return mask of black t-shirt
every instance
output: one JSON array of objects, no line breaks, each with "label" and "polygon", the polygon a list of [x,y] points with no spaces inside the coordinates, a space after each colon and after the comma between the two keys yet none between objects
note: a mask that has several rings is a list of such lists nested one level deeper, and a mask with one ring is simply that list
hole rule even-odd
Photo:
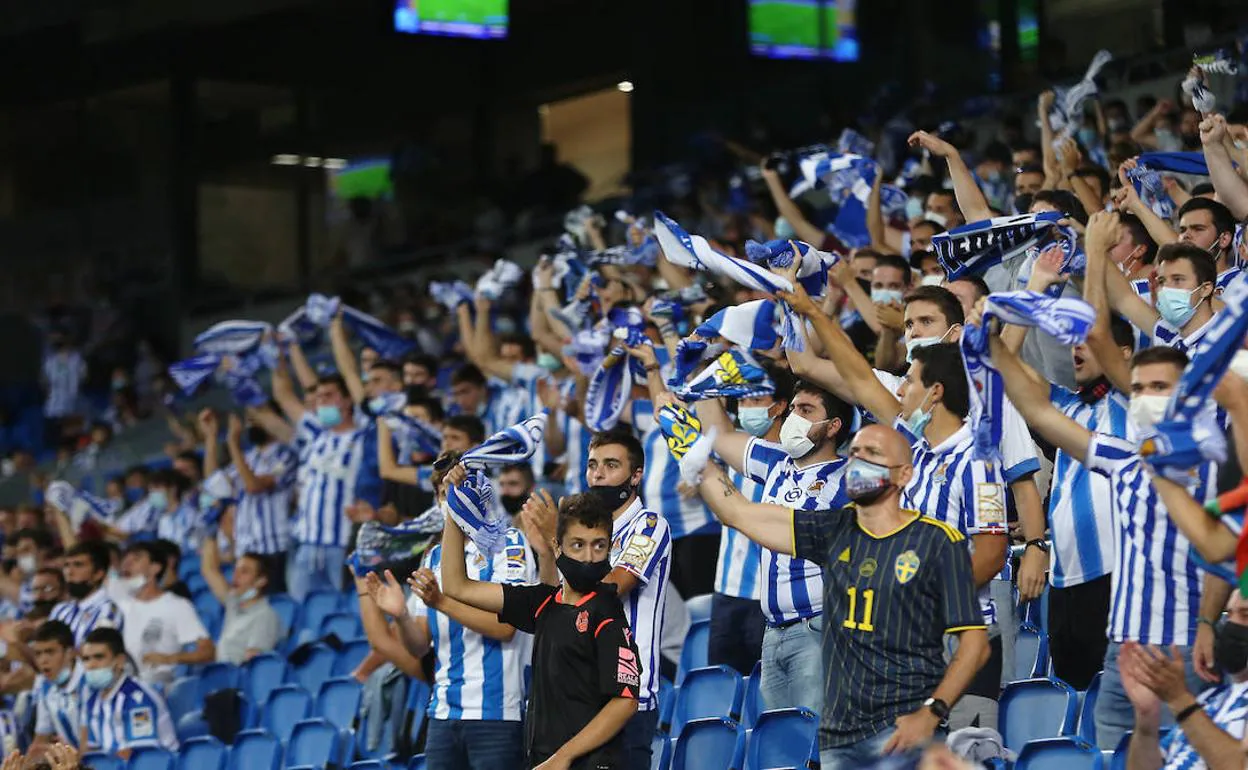
[{"label": "black t-shirt", "polygon": [[[610,700],[618,697],[637,698],[642,674],[639,656],[620,601],[610,587],[588,594],[575,604],[562,604],[562,590],[550,585],[503,585],[504,603],[498,619],[534,636],[530,705],[526,718],[526,748],[530,767],[541,764],[586,726]],[[602,747],[572,764],[573,770],[614,770],[620,739],[618,735]]]}]

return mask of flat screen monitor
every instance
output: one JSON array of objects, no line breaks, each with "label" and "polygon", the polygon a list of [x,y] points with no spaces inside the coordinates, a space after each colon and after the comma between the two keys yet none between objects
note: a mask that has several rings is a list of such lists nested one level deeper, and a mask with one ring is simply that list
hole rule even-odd
[{"label": "flat screen monitor", "polygon": [[381,199],[388,199],[392,196],[393,188],[390,159],[386,158],[352,159],[345,167],[332,171],[329,176],[329,189],[332,196],[336,199],[344,201],[356,198]]},{"label": "flat screen monitor", "polygon": [[395,0],[394,25],[397,32],[488,39],[505,38],[508,32],[508,10],[509,0]]},{"label": "flat screen monitor", "polygon": [[859,57],[856,11],[857,0],[750,0],[749,13],[749,29],[751,52],[762,57],[785,59],[822,59],[844,62],[855,62]]}]

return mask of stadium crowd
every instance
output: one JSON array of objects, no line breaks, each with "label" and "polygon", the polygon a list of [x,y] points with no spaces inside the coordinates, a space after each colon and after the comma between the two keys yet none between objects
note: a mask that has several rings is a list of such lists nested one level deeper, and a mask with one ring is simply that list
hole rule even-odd
[{"label": "stadium crowd", "polygon": [[[347,298],[313,295],[281,325],[229,321],[207,330],[168,375],[185,391],[224,386],[239,404],[234,412],[201,411],[167,468],[132,467],[97,493],[53,480],[41,492],[43,503],[0,512],[3,555],[4,742],[14,766],[64,768],[169,751],[226,742],[276,741],[290,766],[421,755],[427,768],[706,768],[726,733],[731,767],[760,767],[759,751],[797,751],[786,764],[858,769],[896,753],[925,768],[1028,758],[1043,751],[1118,752],[1128,768],[1243,768],[1248,752],[1248,587],[1240,545],[1248,470],[1248,333],[1248,113],[1215,104],[1210,81],[1241,76],[1239,54],[1198,57],[1173,100],[1160,99],[1134,118],[1124,101],[1096,98],[1095,63],[1082,83],[1036,100],[1037,143],[1008,130],[979,147],[955,125],[916,131],[887,153],[850,129],[833,146],[759,155],[722,196],[693,191],[657,212],[569,212],[564,235],[529,269],[501,259],[475,284],[441,280],[357,310]],[[47,363],[49,423],[59,436],[85,371],[77,354],[58,342]],[[332,753],[304,762],[303,737],[332,722]],[[767,746],[765,724],[786,721],[814,744]],[[292,674],[257,693],[256,674],[270,661]],[[342,682],[355,697],[345,718],[330,715]],[[197,691],[192,715],[178,707],[212,672],[227,677]],[[310,620],[327,595],[340,611]],[[327,653],[341,679],[313,664]]]}]

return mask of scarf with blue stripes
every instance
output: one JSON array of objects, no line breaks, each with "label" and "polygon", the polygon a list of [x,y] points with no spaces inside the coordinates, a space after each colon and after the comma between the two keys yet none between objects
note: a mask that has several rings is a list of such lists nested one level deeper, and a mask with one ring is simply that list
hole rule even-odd
[{"label": "scarf with blue stripes", "polygon": [[1011,291],[988,295],[981,325],[966,324],[959,344],[971,395],[971,409],[967,419],[973,428],[976,458],[1000,463],[1001,455],[1003,402],[1005,398],[1005,389],[999,372],[992,366],[989,354],[988,323],[994,318],[1003,323],[1039,328],[1063,344],[1072,345],[1085,341],[1096,319],[1095,310],[1088,303],[1076,298],[1056,298],[1032,291]]},{"label": "scarf with blue stripes", "polygon": [[[946,272],[949,281],[972,275],[981,275],[994,266],[1026,252],[1033,247],[1042,249],[1060,236],[1072,243],[1077,243],[1077,235],[1072,228],[1064,228],[1056,223],[1066,215],[1055,212],[1042,212],[977,221],[934,236],[932,240],[932,248]],[[1075,258],[1076,249],[1066,253],[1068,263]],[[1068,272],[1068,265],[1063,265],[1063,271]]]},{"label": "scarf with blue stripes", "polygon": [[807,190],[825,186],[829,196],[839,206],[836,216],[827,230],[848,246],[858,248],[869,246],[871,241],[866,224],[866,207],[871,189],[880,170],[878,164],[869,157],[848,153],[824,153],[815,154],[803,159],[798,164],[803,178],[791,193],[799,195]]},{"label": "scarf with blue stripes", "polygon": [[1050,125],[1054,132],[1062,137],[1071,136],[1076,132],[1083,119],[1083,107],[1087,99],[1096,94],[1098,90],[1095,80],[1101,69],[1113,59],[1112,54],[1106,50],[1100,50],[1094,56],[1083,77],[1079,82],[1067,89],[1055,89],[1055,100],[1049,114]]},{"label": "scarf with blue stripes", "polygon": [[273,327],[268,323],[248,321],[224,321],[213,326],[196,337],[193,343],[194,357],[173,363],[168,369],[168,373],[185,395],[193,395],[202,385],[215,376],[218,382],[228,389],[236,402],[245,407],[258,407],[267,403],[267,397],[258,380],[258,373],[264,368],[273,366],[280,354],[275,338]]},{"label": "scarf with blue stripes", "polygon": [[365,345],[377,351],[381,358],[392,360],[399,360],[409,353],[415,350],[415,342],[400,335],[377,318],[342,303],[338,297],[330,297],[314,293],[309,296],[305,306],[306,321],[324,328],[329,326],[337,314],[341,312],[345,327]]},{"label": "scarf with blue stripes", "polygon": [[645,326],[644,318],[638,308],[613,308],[608,315],[605,326],[610,331],[611,350],[604,356],[591,376],[586,390],[585,411],[585,424],[593,431],[598,432],[611,429],[617,424],[630,398],[633,382],[644,382],[646,375],[643,367],[629,356],[626,348],[650,343],[644,332]]},{"label": "scarf with blue stripes", "polygon": [[723,353],[699,374],[688,383],[675,388],[674,395],[682,401],[691,402],[714,398],[730,398],[741,399],[773,394],[776,388],[766,372],[748,352],[738,347]]}]

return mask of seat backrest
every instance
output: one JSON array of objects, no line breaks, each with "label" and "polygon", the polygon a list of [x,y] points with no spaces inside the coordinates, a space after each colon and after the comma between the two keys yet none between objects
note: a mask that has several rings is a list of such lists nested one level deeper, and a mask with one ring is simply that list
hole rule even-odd
[{"label": "seat backrest", "polygon": [[305,689],[296,685],[284,685],[273,690],[267,703],[262,711],[262,726],[284,744],[289,741],[293,732],[295,725],[309,716],[312,706],[312,697]]},{"label": "seat backrest", "polygon": [[337,592],[326,590],[312,592],[306,596],[302,604],[301,611],[300,627],[314,632],[318,631],[325,617],[338,611],[340,598]]},{"label": "seat backrest", "polygon": [[1091,681],[1088,688],[1083,694],[1080,704],[1077,731],[1078,737],[1090,744],[1096,745],[1095,706],[1099,695],[1102,673],[1098,672]]},{"label": "seat backrest", "polygon": [[203,701],[206,692],[201,691],[201,679],[196,675],[175,680],[166,691],[166,704],[175,723],[187,714],[199,708]]},{"label": "seat backrest", "polygon": [[692,720],[710,718],[725,718],[738,721],[744,693],[744,683],[739,673],[725,666],[710,666],[690,671],[677,691],[675,708],[672,719],[672,735],[679,735],[684,725]]},{"label": "seat backrest", "polygon": [[224,613],[223,607],[211,592],[197,594],[193,602],[197,613],[206,628],[214,639],[218,637],[223,623]]},{"label": "seat backrest", "polygon": [[778,767],[803,767],[811,751],[811,746],[815,739],[819,719],[813,712],[803,708],[793,708],[767,711],[760,715],[748,738],[745,757],[745,770],[759,770]]},{"label": "seat backrest", "polygon": [[118,757],[100,752],[90,752],[82,756],[81,760],[81,764],[94,770],[125,770],[125,762]]},{"label": "seat backrest", "polygon": [[243,666],[241,684],[245,695],[255,704],[262,707],[267,701],[272,691],[283,684],[287,676],[287,661],[277,653],[264,653],[253,658]]},{"label": "seat backrest", "polygon": [[181,743],[178,758],[178,770],[224,770],[228,755],[228,749],[221,741],[211,736],[204,736],[190,739]]},{"label": "seat backrest", "polygon": [[1022,748],[1015,766],[1015,770],[1102,770],[1103,759],[1100,750],[1090,744],[1074,738],[1067,737],[1031,741]]},{"label": "seat backrest", "polygon": [[346,678],[330,679],[323,683],[316,700],[314,715],[327,720],[339,730],[352,730],[359,711],[362,688],[357,680]]},{"label": "seat backrest", "polygon": [[287,766],[302,765],[322,766],[337,760],[338,730],[324,719],[307,719],[296,724],[288,746],[286,761]]},{"label": "seat backrest", "polygon": [[1029,624],[1023,624],[1020,628],[1015,641],[1014,668],[1011,677],[1012,681],[1024,680],[1043,675],[1043,669],[1041,665],[1042,649],[1044,645],[1043,636],[1038,628]]},{"label": "seat backrest", "polygon": [[210,693],[225,689],[235,689],[239,687],[240,669],[231,663],[216,662],[206,665],[200,675],[201,683],[201,694],[206,697]]},{"label": "seat backrest", "polygon": [[127,763],[127,770],[175,770],[177,763],[176,755],[162,747],[140,747],[134,749]]},{"label": "seat backrest", "polygon": [[245,730],[237,734],[229,755],[229,770],[278,770],[282,757],[282,747],[277,738],[264,730]]},{"label": "seat backrest", "polygon": [[348,770],[383,770],[384,767],[381,761],[377,760],[360,760],[350,765]]},{"label": "seat backrest", "polygon": [[295,683],[299,684],[310,692],[318,692],[321,685],[324,681],[331,678],[335,657],[333,651],[326,646],[318,644],[308,651],[307,659],[300,666],[293,668],[289,678]]},{"label": "seat backrest", "polygon": [[684,677],[690,671],[707,666],[710,630],[710,621],[691,623],[682,648],[679,668],[676,684],[681,686]]},{"label": "seat backrest", "polygon": [[426,760],[425,755],[421,754],[412,756],[408,763],[407,770],[426,770]]},{"label": "seat backrest", "polygon": [[198,709],[182,715],[177,724],[176,729],[179,741],[188,741],[192,738],[199,738],[212,732],[204,718],[204,713]]},{"label": "seat backrest", "polygon": [[650,770],[669,770],[671,763],[672,746],[670,736],[657,732],[652,742],[652,753],[651,766]]},{"label": "seat backrest", "polygon": [[343,649],[336,653],[332,673],[333,677],[343,677],[351,675],[368,654],[371,648],[366,639],[355,639],[345,642]]},{"label": "seat backrest", "polygon": [[324,617],[319,628],[318,639],[333,634],[343,641],[360,637],[362,630],[360,619],[352,613],[342,612],[333,612]]},{"label": "seat backrest", "polygon": [[1076,724],[1078,696],[1075,691],[1062,681],[1045,679],[1033,679],[1010,683],[1004,690],[999,703],[999,728],[1006,747],[1013,751],[1020,751],[1023,745],[1032,740],[1052,738],[1073,734]]},{"label": "seat backrest", "polygon": [[750,676],[745,679],[745,693],[742,710],[742,724],[747,729],[751,729],[757,721],[758,716],[762,713],[764,704],[760,693],[761,675],[761,660],[755,664]]},{"label": "seat backrest", "polygon": [[269,604],[277,614],[282,625],[283,637],[287,637],[292,634],[297,624],[299,612],[299,604],[287,594],[275,594],[268,597]]},{"label": "seat backrest", "polygon": [[692,597],[685,601],[685,606],[688,613],[691,623],[703,622],[704,621],[709,622],[711,614],[711,609],[713,594],[704,594]]},{"label": "seat backrest", "polygon": [[[726,719],[706,719],[689,722],[676,741],[671,767],[682,768],[702,767],[709,768],[728,768],[739,767],[744,737],[736,723]],[[697,757],[697,763],[691,764],[686,757]]]}]

